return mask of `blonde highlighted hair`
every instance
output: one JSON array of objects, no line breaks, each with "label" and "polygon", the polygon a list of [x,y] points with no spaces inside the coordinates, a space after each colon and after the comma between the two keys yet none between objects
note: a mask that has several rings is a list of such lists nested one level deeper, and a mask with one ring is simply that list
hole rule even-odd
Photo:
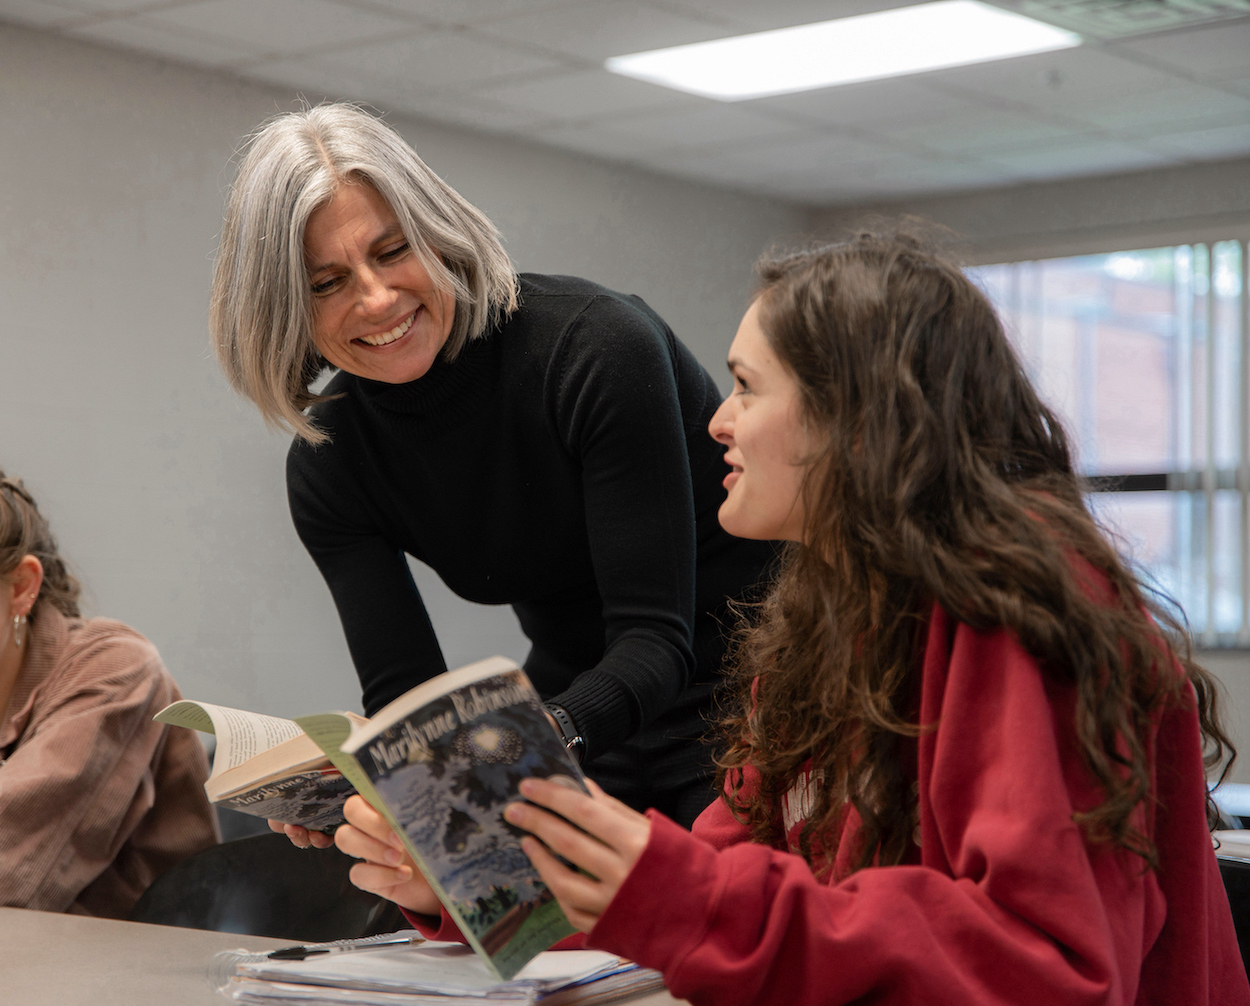
[{"label": "blonde highlighted hair", "polygon": [[327,439],[304,412],[323,397],[308,389],[327,365],[312,340],[313,301],[304,257],[303,238],[308,219],[342,184],[367,183],[390,204],[413,250],[439,290],[454,293],[457,311],[442,357],[453,360],[467,341],[478,337],[517,307],[517,277],[494,225],[426,166],[394,129],[353,104],[329,103],[269,119],[245,144],[227,207],[212,286],[210,329],[218,359],[233,387],[256,405],[267,422],[315,444]]}]

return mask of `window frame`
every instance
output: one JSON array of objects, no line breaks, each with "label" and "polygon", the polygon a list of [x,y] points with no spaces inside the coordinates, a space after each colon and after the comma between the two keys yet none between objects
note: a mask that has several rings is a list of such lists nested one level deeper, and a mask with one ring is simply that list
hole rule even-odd
[{"label": "window frame", "polygon": [[[999,257],[983,252],[970,269],[1012,266],[1093,255],[1103,255],[1189,246],[1196,256],[1201,248],[1208,264],[1208,276],[1213,270],[1216,245],[1235,242],[1239,247],[1240,289],[1234,321],[1239,370],[1233,405],[1239,422],[1236,464],[1232,467],[1216,465],[1215,453],[1217,352],[1205,352],[1203,421],[1206,463],[1168,471],[1122,471],[1081,477],[1088,493],[1151,492],[1165,491],[1200,495],[1205,509],[1202,554],[1205,559],[1205,596],[1206,624],[1194,634],[1195,643],[1206,649],[1250,649],[1250,392],[1250,251],[1245,231],[1238,227],[1236,232],[1206,230],[1200,237],[1175,234],[1127,237],[1123,240],[1033,250],[1016,249]],[[1236,490],[1240,525],[1239,557],[1240,623],[1236,632],[1217,631],[1214,610],[1216,591],[1215,535],[1216,493]],[[1216,317],[1217,285],[1209,278],[1205,295],[1206,338],[1211,339],[1211,320]]]}]

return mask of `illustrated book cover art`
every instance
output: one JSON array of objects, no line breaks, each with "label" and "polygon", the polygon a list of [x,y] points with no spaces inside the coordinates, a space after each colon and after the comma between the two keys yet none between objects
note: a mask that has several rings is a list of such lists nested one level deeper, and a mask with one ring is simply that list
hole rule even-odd
[{"label": "illustrated book cover art", "polygon": [[218,735],[214,772],[204,787],[214,803],[317,830],[332,831],[343,821],[342,804],[356,791],[387,819],[474,950],[498,979],[508,981],[533,957],[575,931],[520,846],[523,832],[503,820],[504,807],[519,798],[519,783],[526,777],[556,778],[587,792],[582,773],[547,717],[540,698],[523,671],[508,658],[494,657],[434,677],[404,694],[368,719],[353,713],[324,713],[288,720],[200,702],[178,701],[157,714],[157,720]]},{"label": "illustrated book cover art", "polygon": [[502,980],[508,980],[533,956],[575,931],[519,845],[523,833],[502,819],[504,806],[518,799],[518,785],[525,777],[562,778],[585,792],[584,777],[546,716],[540,698],[521,668],[506,658],[494,657],[433,678],[397,699],[345,737],[342,721],[335,728],[334,717],[302,718],[297,722],[326,745],[336,744],[360,766],[356,787],[390,822],[470,944]]},{"label": "illustrated book cover art", "polygon": [[[212,772],[204,787],[211,803],[262,818],[298,825],[331,834],[343,821],[342,805],[355,789],[322,748],[292,720],[201,702],[181,699],[157,713],[155,720],[216,735]],[[357,725],[368,722],[365,718],[353,713],[338,714]]]}]

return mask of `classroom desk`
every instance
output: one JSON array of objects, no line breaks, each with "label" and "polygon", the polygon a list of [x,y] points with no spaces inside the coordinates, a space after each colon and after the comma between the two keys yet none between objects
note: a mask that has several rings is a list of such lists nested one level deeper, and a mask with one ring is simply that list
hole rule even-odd
[{"label": "classroom desk", "polygon": [[[210,990],[205,976],[208,963],[217,951],[243,947],[259,951],[289,945],[293,941],[135,923],[0,907],[0,1002],[10,1006],[221,1006],[227,1001]],[[635,1006],[671,1006],[681,1002],[663,993],[629,1001]]]}]

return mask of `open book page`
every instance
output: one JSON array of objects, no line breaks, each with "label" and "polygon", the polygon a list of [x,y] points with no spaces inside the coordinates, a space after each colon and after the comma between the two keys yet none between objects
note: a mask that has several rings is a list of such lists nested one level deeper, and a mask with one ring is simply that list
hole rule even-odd
[{"label": "open book page", "polygon": [[[160,721],[217,735],[218,743],[213,772],[205,784],[206,794],[214,804],[261,818],[276,820],[330,833],[343,821],[342,805],[355,790],[350,780],[328,761],[322,749],[293,721],[206,703],[183,700],[168,707],[155,716]],[[327,714],[351,726],[367,722],[363,717],[350,713]]]},{"label": "open book page", "polygon": [[374,803],[370,796],[373,790],[372,785],[354,758],[343,754],[341,747],[356,727],[366,728],[371,721],[357,714],[337,712],[297,717],[295,722],[326,756],[330,761],[356,788],[370,803]]},{"label": "open book page", "polygon": [[236,767],[254,756],[302,733],[300,727],[292,720],[201,702],[182,700],[163,709],[155,718],[162,722],[217,735],[217,745],[213,763],[213,776]]},{"label": "open book page", "polygon": [[[373,803],[388,819],[468,941],[500,979],[510,978],[530,959],[574,930],[520,847],[521,832],[503,820],[502,809],[518,797],[519,782],[526,777],[565,777],[570,785],[586,789],[580,772],[545,716],[539,697],[522,671],[511,661],[496,657],[431,680],[378,713],[367,727],[358,728],[341,747],[356,758],[381,802]],[[410,697],[419,691],[424,701],[415,704]]]}]

